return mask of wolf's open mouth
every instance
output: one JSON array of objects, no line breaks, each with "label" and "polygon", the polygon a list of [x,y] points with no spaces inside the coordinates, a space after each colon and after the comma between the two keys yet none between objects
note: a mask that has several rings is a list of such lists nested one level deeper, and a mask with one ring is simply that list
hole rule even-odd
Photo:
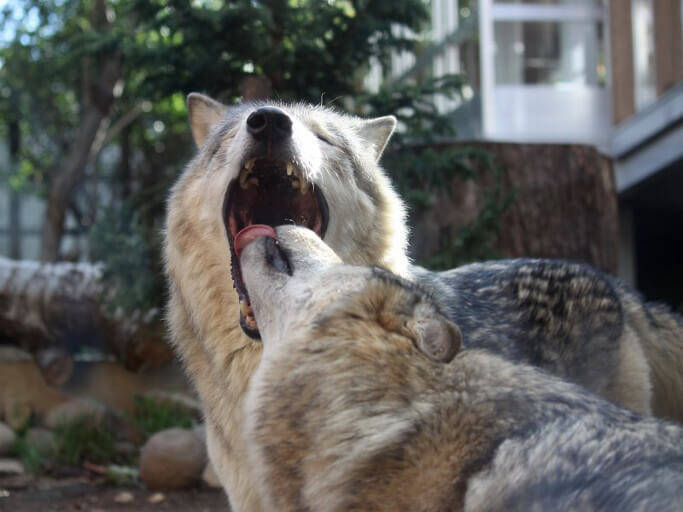
[{"label": "wolf's open mouth", "polygon": [[328,210],[326,201],[321,191],[306,180],[302,172],[294,162],[286,162],[262,158],[252,158],[244,163],[237,178],[231,182],[226,193],[223,208],[223,219],[226,227],[231,253],[231,269],[234,286],[239,296],[240,304],[240,324],[245,333],[256,340],[260,338],[258,328],[242,278],[239,262],[235,252],[234,241],[236,234],[245,227],[254,224],[264,224],[274,227],[285,224],[295,224],[307,227],[315,232],[322,238],[326,231],[328,219]]}]

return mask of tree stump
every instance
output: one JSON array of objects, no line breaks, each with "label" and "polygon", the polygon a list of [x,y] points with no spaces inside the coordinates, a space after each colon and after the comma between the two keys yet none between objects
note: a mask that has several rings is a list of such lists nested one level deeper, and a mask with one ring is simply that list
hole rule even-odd
[{"label": "tree stump", "polygon": [[[462,142],[449,145],[463,145],[488,151],[503,171],[503,188],[514,193],[514,201],[501,219],[501,232],[495,248],[501,257],[534,257],[557,258],[589,263],[607,272],[616,273],[618,261],[618,204],[611,160],[590,146],[561,144],[525,144],[482,142]],[[462,226],[476,217],[481,208],[484,191],[493,184],[492,176],[484,172],[481,180],[453,180],[451,190],[438,194],[431,208],[415,218],[414,256],[419,260],[428,260],[439,249],[438,237]]]}]

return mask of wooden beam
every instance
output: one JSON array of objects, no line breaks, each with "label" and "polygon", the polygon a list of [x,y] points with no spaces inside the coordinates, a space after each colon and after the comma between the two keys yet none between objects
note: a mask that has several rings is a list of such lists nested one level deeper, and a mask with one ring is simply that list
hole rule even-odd
[{"label": "wooden beam", "polygon": [[658,97],[682,80],[683,74],[681,39],[681,7],[680,0],[654,0],[654,14],[655,60],[657,93]]},{"label": "wooden beam", "polygon": [[621,0],[610,0],[609,22],[610,36],[611,68],[612,107],[612,116],[614,124],[618,124],[634,114],[635,110],[633,53],[632,18],[630,4]]}]

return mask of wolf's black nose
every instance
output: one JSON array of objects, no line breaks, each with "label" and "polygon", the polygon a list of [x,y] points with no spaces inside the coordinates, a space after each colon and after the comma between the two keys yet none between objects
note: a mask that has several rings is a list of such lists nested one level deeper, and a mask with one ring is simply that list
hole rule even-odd
[{"label": "wolf's black nose", "polygon": [[282,110],[276,107],[266,106],[258,109],[251,113],[247,119],[247,125],[248,131],[255,139],[264,141],[269,139],[272,142],[278,142],[291,137],[292,131],[292,122],[289,116]]}]

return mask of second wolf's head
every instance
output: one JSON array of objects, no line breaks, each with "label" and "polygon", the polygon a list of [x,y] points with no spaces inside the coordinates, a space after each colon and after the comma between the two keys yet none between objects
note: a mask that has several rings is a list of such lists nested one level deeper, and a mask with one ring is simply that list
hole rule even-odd
[{"label": "second wolf's head", "polygon": [[[180,293],[184,303],[202,308],[202,298],[212,294],[212,302],[206,308],[214,308],[217,298],[238,295],[241,303],[240,324],[250,337],[258,337],[258,330],[234,257],[234,237],[239,230],[251,224],[283,225],[296,224],[312,229],[346,262],[357,264],[379,264],[401,274],[407,269],[405,221],[403,205],[377,163],[395,127],[396,119],[390,116],[367,120],[337,113],[327,108],[300,104],[243,104],[229,108],[201,94],[190,94],[188,101],[192,130],[199,152],[172,191],[167,226],[167,270],[172,284],[171,293]],[[236,293],[232,291],[230,277],[217,273],[210,280],[212,291],[202,286],[202,296],[192,294],[193,284],[179,281],[195,272],[205,275],[221,262],[224,274],[231,267]]]},{"label": "second wolf's head", "polygon": [[244,281],[261,330],[265,354],[279,350],[278,345],[292,343],[291,338],[301,336],[309,339],[311,329],[321,332],[327,322],[342,323],[341,329],[348,332],[350,338],[367,338],[366,330],[378,331],[379,343],[395,344],[407,350],[415,350],[435,362],[449,362],[461,348],[461,332],[439,309],[428,294],[417,286],[380,267],[355,266],[342,263],[339,257],[312,231],[296,226],[279,226],[274,232],[274,236],[261,236],[245,247],[240,260]]}]

